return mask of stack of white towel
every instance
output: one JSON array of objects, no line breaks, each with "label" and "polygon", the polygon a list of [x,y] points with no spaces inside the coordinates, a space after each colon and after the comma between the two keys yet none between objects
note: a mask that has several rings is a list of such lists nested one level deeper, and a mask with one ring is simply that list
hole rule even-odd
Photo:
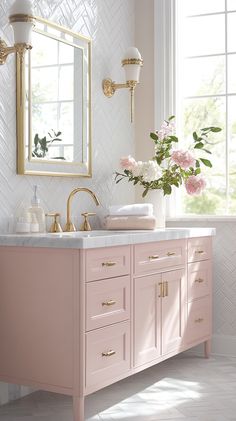
[{"label": "stack of white towel", "polygon": [[143,204],[121,205],[110,206],[108,210],[108,215],[105,219],[105,223],[106,229],[111,230],[136,230],[140,229],[147,230],[151,230],[155,229],[156,221],[155,217],[153,215],[153,205],[148,203]]}]

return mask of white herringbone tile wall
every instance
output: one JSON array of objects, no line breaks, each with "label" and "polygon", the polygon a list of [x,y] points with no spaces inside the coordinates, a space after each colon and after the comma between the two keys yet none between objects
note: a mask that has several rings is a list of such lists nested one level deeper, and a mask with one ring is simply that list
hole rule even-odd
[{"label": "white herringbone tile wall", "polygon": [[[92,107],[93,129],[93,178],[89,179],[25,176],[16,175],[16,124],[15,101],[15,60],[13,56],[9,57],[7,64],[0,67],[0,230],[5,229],[8,217],[13,214],[22,199],[29,200],[32,195],[32,184],[38,184],[43,207],[47,210],[55,210],[65,215],[66,200],[70,191],[77,186],[86,186],[93,189],[97,193],[102,205],[97,213],[103,214],[108,204],[121,201],[131,203],[134,197],[134,189],[127,185],[114,185],[113,174],[119,163],[120,156],[133,153],[134,147],[133,127],[130,123],[129,98],[128,92],[120,91],[111,99],[106,98],[103,94],[101,87],[102,79],[109,76],[119,81],[124,80],[124,73],[121,67],[121,59],[126,49],[134,43],[134,0],[34,0],[36,14],[57,23],[63,25],[92,38],[93,45],[92,56]],[[8,43],[12,44],[12,30],[8,25],[7,14],[13,0],[0,0],[0,37],[4,38]],[[75,201],[73,208],[74,215],[79,215],[83,211],[93,209],[94,205],[86,194],[81,194]],[[95,224],[99,225],[99,221],[95,219]]]},{"label": "white herringbone tile wall", "polygon": [[[113,173],[117,167],[121,156],[134,153],[134,135],[133,128],[130,123],[129,100],[128,92],[124,91],[118,92],[113,99],[107,99],[103,94],[101,86],[103,77],[111,77],[118,81],[124,80],[124,75],[121,66],[121,59],[126,49],[134,44],[134,0],[34,0],[36,14],[57,23],[63,25],[92,38],[93,45],[92,56],[92,105],[93,127],[93,177],[89,179],[25,176],[16,175],[16,139],[15,84],[15,60],[13,56],[9,58],[6,65],[0,67],[0,231],[6,230],[8,220],[22,200],[28,201],[31,197],[33,184],[39,184],[42,205],[47,211],[54,210],[58,211],[65,216],[66,200],[70,192],[74,187],[83,186],[91,188],[96,192],[101,202],[101,207],[96,209],[100,215],[105,214],[107,205],[122,202],[131,203],[134,199],[134,189],[127,184],[115,185],[113,178]],[[0,0],[0,37],[4,38],[11,45],[13,40],[12,31],[8,24],[7,15],[13,0]],[[73,214],[77,215],[86,210],[95,210],[90,197],[82,194],[75,199],[73,206]],[[0,404],[16,397],[28,390],[3,384],[0,387]],[[95,225],[99,227],[99,220],[95,219]]]}]

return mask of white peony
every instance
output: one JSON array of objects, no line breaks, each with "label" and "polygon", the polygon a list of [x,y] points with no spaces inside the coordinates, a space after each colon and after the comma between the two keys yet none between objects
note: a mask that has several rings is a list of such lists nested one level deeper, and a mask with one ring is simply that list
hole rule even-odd
[{"label": "white peony", "polygon": [[160,178],[162,174],[160,169],[158,165],[155,161],[151,160],[150,160],[146,162],[138,161],[136,166],[133,170],[132,172],[135,177],[142,177],[144,182],[151,182]]}]

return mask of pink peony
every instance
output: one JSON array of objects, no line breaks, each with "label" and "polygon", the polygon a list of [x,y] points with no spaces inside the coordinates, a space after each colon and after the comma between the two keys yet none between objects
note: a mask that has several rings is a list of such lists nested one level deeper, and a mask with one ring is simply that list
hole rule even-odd
[{"label": "pink peony", "polygon": [[124,169],[131,171],[135,168],[137,164],[135,160],[132,156],[128,155],[130,156],[124,157],[123,156],[120,160],[120,166]]},{"label": "pink peony", "polygon": [[164,121],[161,126],[161,128],[157,133],[160,140],[162,140],[166,137],[167,137],[172,134],[175,128],[174,123],[170,122]]},{"label": "pink peony", "polygon": [[186,190],[189,195],[194,195],[194,194],[198,195],[203,191],[206,186],[206,182],[204,178],[200,176],[191,175],[185,182],[185,186]]},{"label": "pink peony", "polygon": [[172,161],[176,164],[180,166],[181,168],[185,170],[191,167],[194,167],[195,165],[196,160],[195,159],[191,154],[191,153],[187,151],[176,150],[172,152],[171,157]]}]

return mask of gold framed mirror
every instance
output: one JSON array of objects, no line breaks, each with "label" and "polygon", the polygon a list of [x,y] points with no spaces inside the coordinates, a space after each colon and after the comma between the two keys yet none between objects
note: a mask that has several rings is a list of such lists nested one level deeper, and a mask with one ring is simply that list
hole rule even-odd
[{"label": "gold framed mirror", "polygon": [[17,174],[23,174],[56,176],[91,177],[91,49],[91,39],[78,34],[44,19],[37,17],[35,27],[32,34],[32,50],[27,51],[23,61],[17,56]]}]

